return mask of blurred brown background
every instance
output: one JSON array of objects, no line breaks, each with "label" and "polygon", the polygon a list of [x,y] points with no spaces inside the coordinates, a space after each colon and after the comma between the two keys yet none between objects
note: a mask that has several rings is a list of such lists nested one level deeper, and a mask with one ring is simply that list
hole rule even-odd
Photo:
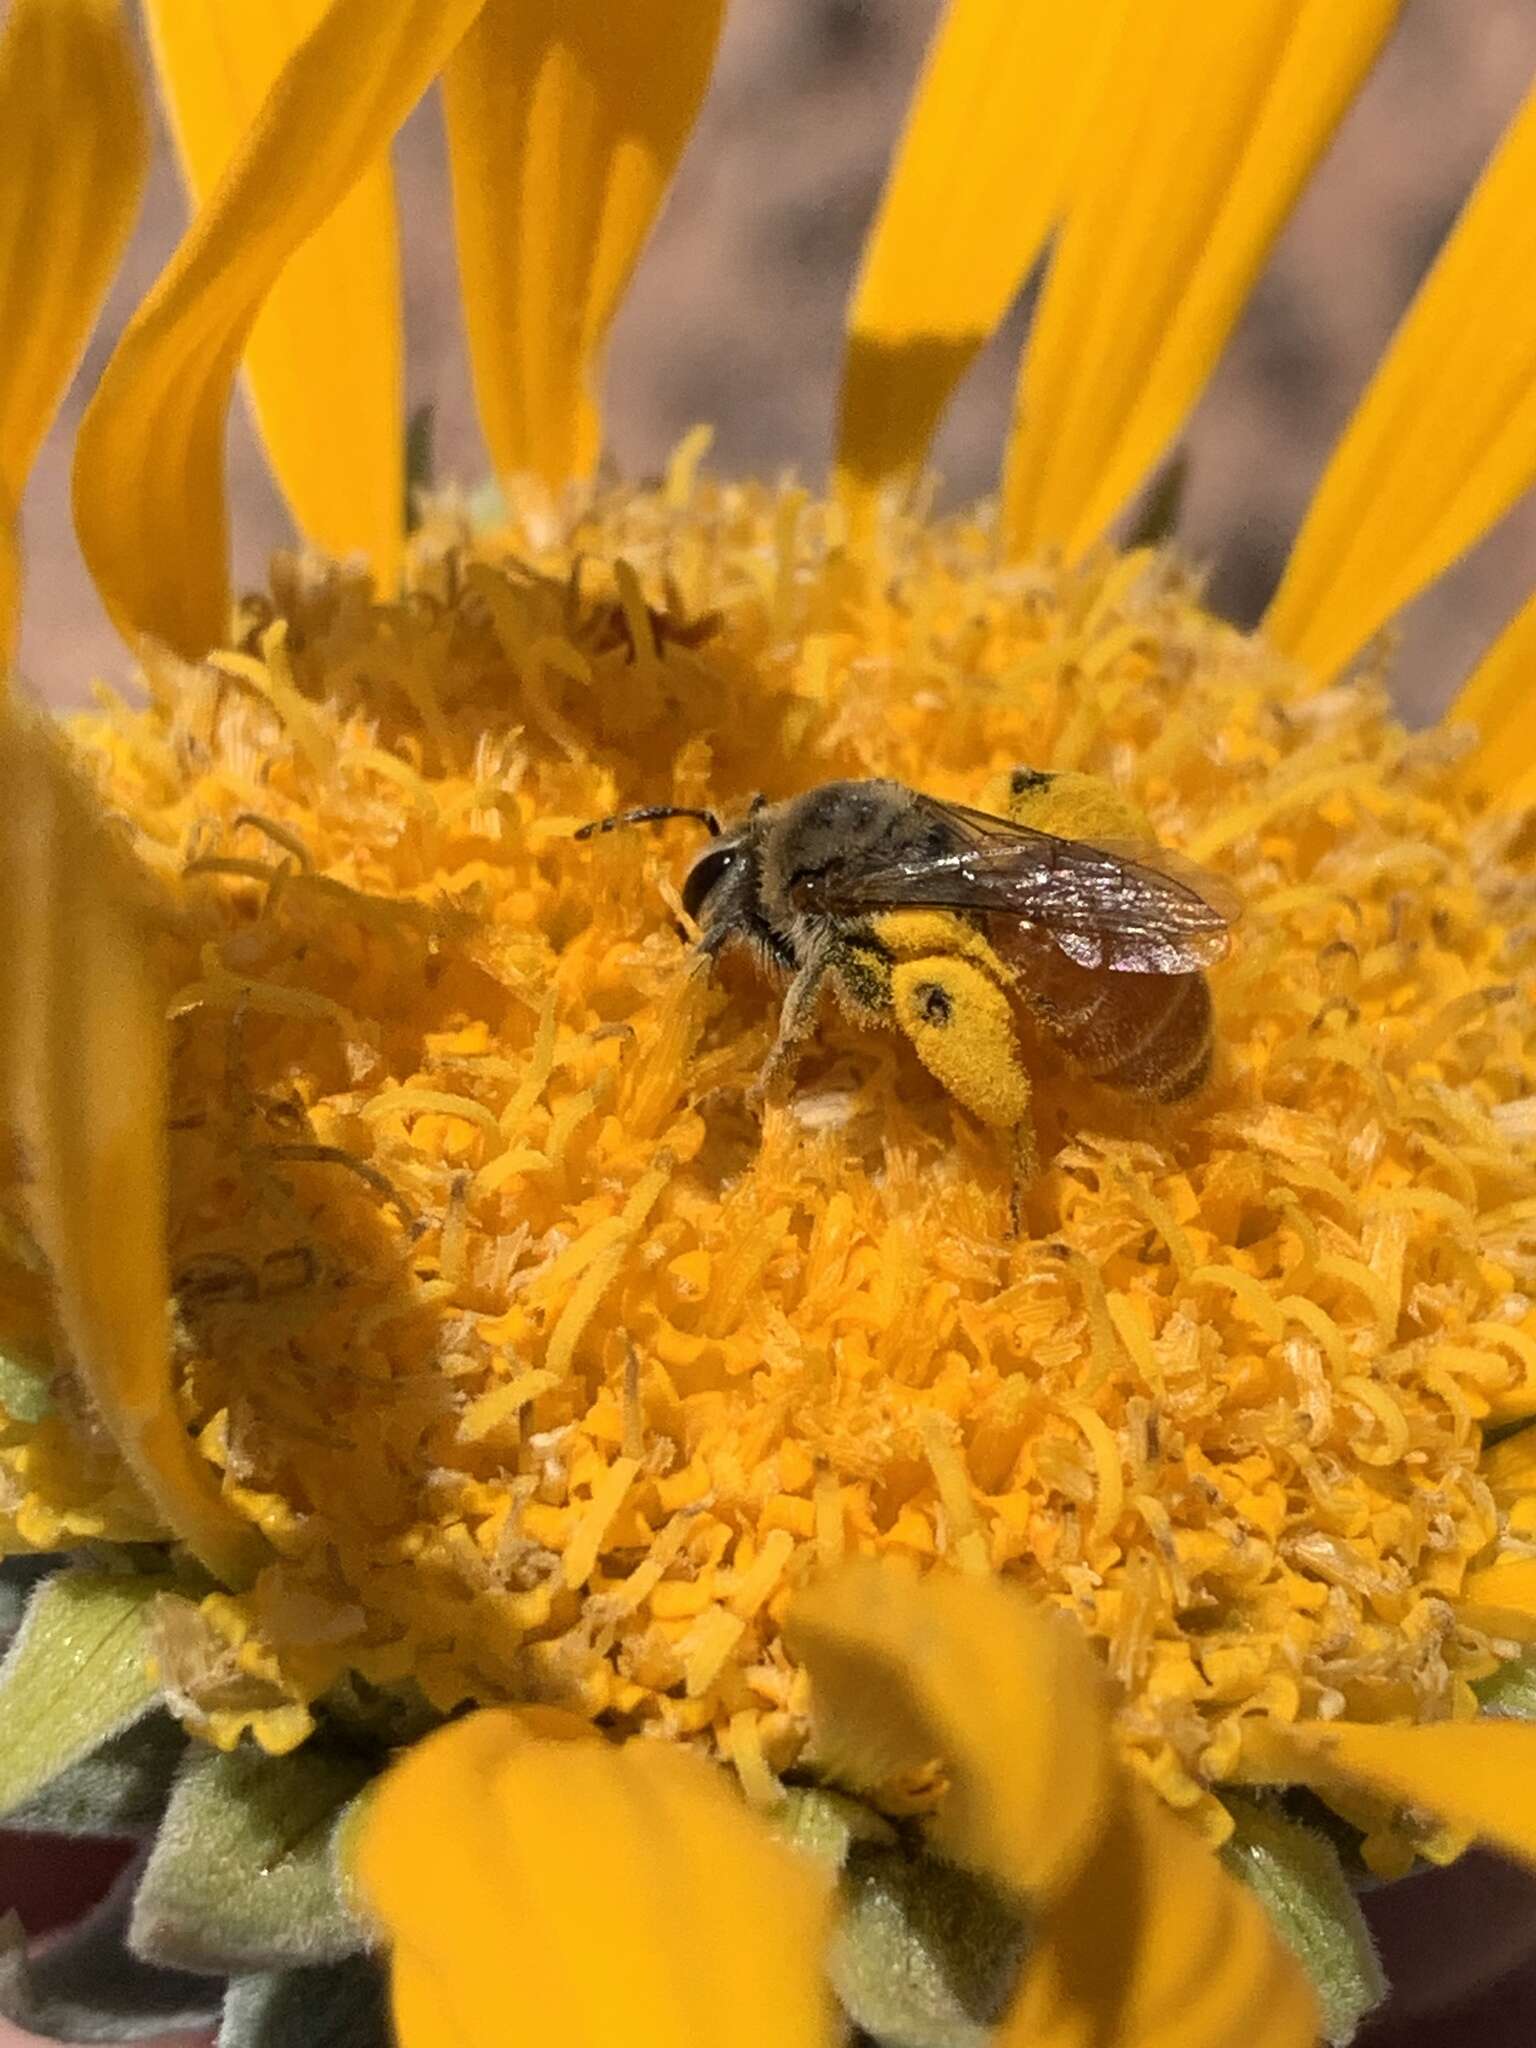
[{"label": "blurred brown background", "polygon": [[[609,442],[625,473],[651,471],[690,423],[713,422],[715,468],[824,477],[835,400],[843,303],[938,0],[734,0],[716,81],[675,191],[614,336],[609,383]],[[1191,552],[1210,563],[1215,602],[1245,620],[1261,608],[1327,450],[1488,150],[1536,71],[1536,0],[1410,0],[1396,37],[1301,203],[1187,436],[1193,464],[1184,531]],[[143,220],[127,266],[35,478],[25,509],[29,577],[23,660],[32,687],[57,702],[78,701],[94,676],[124,677],[128,662],[101,614],[72,547],[67,504],[68,439],[118,326],[172,248],[185,214],[178,180],[161,132]],[[440,129],[431,103],[410,122],[397,149],[407,257],[411,405],[434,404],[439,475],[476,479],[482,467],[463,361]],[[1536,579],[1536,507],[1528,505],[1408,616],[1399,674],[1403,704],[1415,717],[1434,711]],[[935,452],[951,500],[992,487],[1022,326],[1016,320],[970,376]],[[238,575],[249,583],[289,530],[243,415],[231,427],[231,468]]]}]

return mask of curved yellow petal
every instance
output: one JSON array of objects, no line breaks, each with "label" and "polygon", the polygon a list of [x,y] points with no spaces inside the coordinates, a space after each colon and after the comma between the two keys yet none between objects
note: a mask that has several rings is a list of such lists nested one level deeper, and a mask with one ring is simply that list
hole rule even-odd
[{"label": "curved yellow petal", "polygon": [[[17,509],[31,465],[71,377],[138,212],[147,161],[146,128],[132,49],[119,0],[12,0],[0,41],[0,431],[0,502]],[[13,531],[0,544],[0,676],[13,652],[19,587]]]},{"label": "curved yellow petal", "polygon": [[1509,1557],[1468,1574],[1457,1602],[1457,1618],[1492,1635],[1536,1644],[1536,1557]]},{"label": "curved yellow petal", "polygon": [[1536,1429],[1521,1429],[1483,1452],[1480,1462],[1480,1471],[1497,1500],[1510,1500],[1536,1493]]},{"label": "curved yellow petal", "polygon": [[[366,554],[384,594],[394,595],[399,573],[404,529],[402,318],[398,235],[391,168],[382,153],[312,236],[296,249],[273,285],[251,332],[244,363],[256,419],[275,473],[305,537],[328,554]],[[265,0],[234,10],[225,0],[145,0],[145,11],[163,97],[193,199],[203,203],[223,175],[283,65],[324,13],[325,0]]]},{"label": "curved yellow petal", "polygon": [[835,2036],[820,1962],[829,1900],[821,1880],[750,1817],[721,1772],[694,1754],[653,1742],[552,1741],[533,1733],[513,1710],[488,1710],[451,1724],[410,1751],[384,1778],[361,1822],[355,1872],[394,1949],[394,2015],[401,2048],[477,2048],[515,2036],[575,2048],[830,2048]]},{"label": "curved yellow petal", "polygon": [[1479,538],[1536,479],[1536,294],[1529,285],[1536,268],[1536,97],[1532,93],[1512,122],[1408,312],[1330,459],[1265,622],[1275,643],[1326,680],[1388,619]]},{"label": "curved yellow petal", "polygon": [[1004,2048],[1241,2048],[1312,2048],[1321,2031],[1317,2000],[1300,1962],[1283,1946],[1258,1900],[1189,1828],[1140,1786],[1129,1784],[1091,1859],[1065,1894],[1036,1918],[1033,1944],[1016,2002],[997,2038]]},{"label": "curved yellow petal", "polygon": [[445,73],[444,90],[460,268],[475,390],[483,430],[497,475],[533,474],[553,488],[591,472],[600,448],[600,425],[592,387],[607,332],[692,127],[712,66],[724,0],[634,0],[617,7],[600,0],[490,0]]},{"label": "curved yellow petal", "polygon": [[1133,11],[1074,178],[1071,204],[1024,356],[1003,494],[1003,536],[1014,554],[1058,544],[1073,558],[1097,540],[1176,433],[1203,385],[1293,201],[1397,17],[1403,0],[1263,0],[1142,0]]},{"label": "curved yellow petal", "polygon": [[1113,1798],[1113,1773],[1100,1675],[1086,1647],[1069,1623],[995,1581],[956,1577],[921,1579],[890,1564],[861,1560],[801,1594],[790,1611],[786,1640],[810,1674],[817,1760],[844,1784],[868,1787],[941,1757],[951,1783],[934,1841],[946,1853],[1036,1901],[1061,1891],[1089,1855]]},{"label": "curved yellow petal", "polygon": [[481,0],[335,0],[286,65],[232,166],[120,339],[80,429],[74,475],[75,517],[81,545],[111,616],[129,639],[149,634],[194,659],[226,632],[229,598],[223,474],[224,424],[234,378],[254,321],[286,262],[370,169],[478,12]]},{"label": "curved yellow petal", "polygon": [[1489,1718],[1422,1725],[1309,1722],[1288,1726],[1256,1717],[1245,1723],[1241,1776],[1248,1782],[1309,1784],[1324,1788],[1341,1781],[1361,1784],[1444,1819],[1523,1860],[1536,1863],[1536,1724]]},{"label": "curved yellow petal", "polygon": [[66,763],[56,738],[41,722],[7,709],[0,716],[0,951],[9,966],[0,1017],[0,1068],[5,1118],[23,1139],[29,1170],[27,1193],[33,1228],[53,1270],[57,1310],[74,1362],[128,1465],[175,1533],[223,1580],[241,1583],[265,1554],[257,1533],[225,1507],[210,1469],[195,1453],[177,1410],[171,1379],[165,1230],[165,1002],[150,965],[151,942],[136,874]]},{"label": "curved yellow petal", "polygon": [[856,518],[879,486],[915,471],[958,379],[1006,315],[1062,206],[1072,166],[1125,10],[1121,0],[951,0],[929,52],[869,237],[849,311],[836,486]]},{"label": "curved yellow petal", "polygon": [[1106,1705],[1097,1665],[1070,1623],[996,1581],[916,1575],[864,1560],[799,1595],[789,1614],[787,1640],[810,1674],[816,1759],[844,1782],[873,1784],[939,1757],[950,1781],[934,1836],[942,1852],[1029,1900],[1031,1940],[1019,1992],[997,2039],[1024,2048],[1121,2048],[1307,2048],[1316,2039],[1317,2009],[1300,1967],[1279,1942],[1257,1902],[1188,1827],[1176,1820],[1112,1761]]},{"label": "curved yellow petal", "polygon": [[1478,746],[1461,766],[1468,783],[1486,790],[1502,803],[1517,806],[1536,800],[1536,599],[1534,595],[1493,643],[1446,713],[1448,722],[1468,721],[1478,728]]}]

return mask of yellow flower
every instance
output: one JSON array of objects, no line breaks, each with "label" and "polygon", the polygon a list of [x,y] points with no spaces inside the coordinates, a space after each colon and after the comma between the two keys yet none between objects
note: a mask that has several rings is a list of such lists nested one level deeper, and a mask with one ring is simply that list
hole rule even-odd
[{"label": "yellow flower", "polygon": [[[357,1870],[397,1949],[396,2016],[407,2047],[484,2039],[504,2016],[590,2040],[828,2039],[823,1881],[772,1839],[810,1780],[858,1796],[860,1821],[972,1875],[1027,1947],[985,2018],[1005,2041],[1304,2042],[1317,2025],[1304,1981],[1221,1860],[1249,1785],[1316,1786],[1380,1875],[1483,1837],[1536,1857],[1530,1730],[1480,1715],[1478,1693],[1535,1642],[1536,1036],[1527,612],[1465,688],[1459,725],[1410,736],[1388,715],[1375,634],[1536,476],[1536,294],[1508,291],[1536,254],[1536,98],[1518,114],[1329,464],[1263,633],[1213,619],[1175,555],[1108,548],[1105,531],[1177,433],[1305,176],[1398,16],[1393,4],[952,0],[854,294],[835,498],[705,480],[693,436],[653,490],[599,489],[592,384],[605,333],[703,92],[720,10],[699,0],[610,9],[544,0],[330,0],[275,26],[205,4],[146,9],[199,212],[106,369],[79,438],[75,499],[86,558],[144,666],[151,704],[72,720],[72,744],[9,712],[0,764],[0,937],[24,966],[0,1011],[14,1156],[3,1302],[8,1345],[41,1359],[51,1271],[66,1398],[0,1432],[13,1547],[153,1540],[202,1564],[157,1605],[156,1667],[180,1718],[209,1744],[289,1751],[378,1695],[450,1721],[387,1776],[365,1816]],[[571,835],[624,804],[715,806],[878,774],[995,810],[1017,763],[1091,774],[1244,897],[1236,954],[1215,972],[1217,1073],[1190,1105],[1150,1106],[1031,1053],[1041,1163],[1013,1232],[1011,1161],[889,1034],[827,1016],[789,1097],[752,1110],[772,1001],[745,963],[690,968],[673,841]],[[442,72],[477,397],[505,503],[487,524],[444,497],[407,540],[398,486],[399,347],[385,146]],[[904,494],[955,381],[1054,234],[995,511],[923,523]],[[305,536],[372,569],[278,563],[270,595],[229,604],[220,463],[224,415],[239,365]],[[40,377],[0,362],[0,490],[12,501],[110,265],[128,199],[105,209]],[[45,169],[29,218],[71,220],[79,179]],[[110,135],[131,93],[70,114]],[[0,84],[37,17],[17,5]]]}]

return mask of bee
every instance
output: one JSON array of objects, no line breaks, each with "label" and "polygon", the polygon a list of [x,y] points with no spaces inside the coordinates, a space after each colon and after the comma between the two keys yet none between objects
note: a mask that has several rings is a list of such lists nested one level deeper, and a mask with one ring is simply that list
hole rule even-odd
[{"label": "bee", "polygon": [[1167,1105],[1195,1095],[1210,1073],[1214,1051],[1212,1002],[1205,971],[1225,956],[1241,905],[1225,884],[1159,845],[1146,818],[1111,786],[1089,775],[1019,768],[1010,777],[1006,817],[941,800],[887,779],[834,781],[775,804],[760,798],[728,826],[710,811],[662,804],[583,826],[578,838],[633,824],[686,816],[705,825],[711,839],[687,871],[681,895],[706,961],[740,947],[786,987],[775,1041],[757,1081],[759,1099],[789,1075],[828,988],[854,1020],[895,1026],[945,1089],[983,1123],[1012,1133],[1022,1178],[1035,1169],[1031,1087],[1018,1031],[1021,1011],[1080,1070],[1102,1085]]}]

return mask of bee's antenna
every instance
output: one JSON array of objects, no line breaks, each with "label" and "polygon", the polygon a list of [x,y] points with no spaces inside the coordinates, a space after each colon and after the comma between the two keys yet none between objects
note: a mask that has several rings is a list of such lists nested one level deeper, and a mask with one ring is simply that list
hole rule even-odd
[{"label": "bee's antenna", "polygon": [[573,836],[578,840],[585,840],[616,829],[644,823],[655,823],[677,818],[686,818],[702,823],[712,838],[721,837],[722,828],[717,814],[707,809],[668,805],[658,805],[638,808],[590,822],[577,830]]}]

